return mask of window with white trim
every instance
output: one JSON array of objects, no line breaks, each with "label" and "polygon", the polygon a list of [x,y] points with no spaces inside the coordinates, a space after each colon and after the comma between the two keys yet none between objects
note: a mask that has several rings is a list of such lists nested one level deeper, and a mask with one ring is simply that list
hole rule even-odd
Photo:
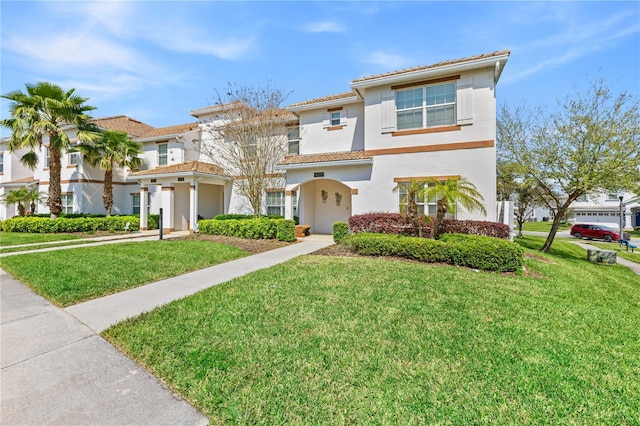
[{"label": "window with white trim", "polygon": [[[435,217],[437,214],[437,199],[434,197],[430,197],[429,199],[425,199],[425,195],[420,192],[414,195],[414,200],[416,203],[420,214]],[[409,187],[410,183],[398,183],[399,188],[398,189],[399,198],[398,200],[400,213],[406,213],[408,208],[409,196]],[[449,211],[445,213],[445,218],[450,219],[455,219],[456,215],[455,205],[453,211]],[[428,186],[433,186],[433,183],[429,183]]]},{"label": "window with white trim", "polygon": [[607,201],[619,201],[618,194],[619,193],[608,193],[607,196]]},{"label": "window with white trim", "polygon": [[454,81],[450,83],[438,84],[404,90],[398,90],[396,93],[396,116],[397,130],[417,129],[440,126],[455,125],[456,97],[456,85]]},{"label": "window with white trim", "polygon": [[267,194],[267,215],[277,215],[284,216],[285,198],[284,191],[268,191]]},{"label": "window with white trim", "polygon": [[4,152],[0,152],[0,173],[3,173],[4,171]]},{"label": "window with white trim", "polygon": [[140,194],[132,194],[132,214],[140,214]]},{"label": "window with white trim", "polygon": [[61,213],[66,214],[72,214],[73,212],[73,194],[71,193],[69,194],[62,194],[61,197],[62,210]]},{"label": "window with white trim", "polygon": [[[70,165],[76,165],[80,164],[81,158],[81,153],[79,152],[69,152],[68,163]],[[74,149],[77,145],[78,144],[74,143],[72,145],[72,149]]]},{"label": "window with white trim", "polygon": [[50,166],[50,150],[48,146],[45,146],[44,149],[44,168],[49,168]]},{"label": "window with white trim", "polygon": [[158,147],[158,165],[160,166],[167,165],[168,163],[168,144],[164,143],[165,144],[159,144]]},{"label": "window with white trim", "polygon": [[295,155],[299,154],[299,127],[295,126],[290,128],[287,135],[288,139],[288,154]]},{"label": "window with white trim", "polygon": [[340,126],[341,122],[341,112],[339,111],[335,111],[330,113],[330,125],[333,126]]}]

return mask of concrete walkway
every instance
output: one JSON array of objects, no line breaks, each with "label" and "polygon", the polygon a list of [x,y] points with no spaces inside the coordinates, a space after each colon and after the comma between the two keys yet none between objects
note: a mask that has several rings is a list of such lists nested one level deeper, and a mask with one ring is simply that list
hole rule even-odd
[{"label": "concrete walkway", "polygon": [[233,278],[312,252],[333,243],[331,236],[311,236],[296,244],[201,270],[121,293],[62,309],[55,307],[4,272],[0,270],[0,297],[2,349],[1,354],[0,425],[204,425],[209,423],[207,418],[173,393],[149,373],[100,337],[98,333],[112,324]]}]

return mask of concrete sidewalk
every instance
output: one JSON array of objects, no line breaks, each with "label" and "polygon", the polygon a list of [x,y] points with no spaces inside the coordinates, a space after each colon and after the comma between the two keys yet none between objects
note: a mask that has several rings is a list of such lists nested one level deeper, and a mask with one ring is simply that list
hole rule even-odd
[{"label": "concrete sidewalk", "polygon": [[2,347],[1,356],[2,379],[1,384],[0,424],[5,425],[115,425],[209,425],[207,418],[173,393],[148,372],[120,352],[97,334],[112,324],[233,278],[292,259],[333,244],[331,236],[311,236],[296,244],[201,270],[63,309],[55,307],[4,272],[0,270],[0,298]]}]

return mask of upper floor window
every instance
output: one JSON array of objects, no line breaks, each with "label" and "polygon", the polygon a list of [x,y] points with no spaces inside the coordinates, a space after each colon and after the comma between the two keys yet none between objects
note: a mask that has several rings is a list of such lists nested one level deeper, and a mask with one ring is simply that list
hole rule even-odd
[{"label": "upper floor window", "polygon": [[335,111],[330,113],[330,125],[333,126],[339,126],[341,123],[341,115],[340,111]]},{"label": "upper floor window", "polygon": [[0,173],[3,173],[4,171],[4,153],[2,152],[0,152]]},{"label": "upper floor window", "polygon": [[455,125],[456,92],[456,84],[452,81],[451,83],[439,84],[404,90],[400,90],[396,92],[396,108],[397,130],[416,129],[439,126]]},{"label": "upper floor window", "polygon": [[[81,153],[79,152],[69,152],[69,157],[68,161],[69,165],[76,165],[80,164],[81,158]],[[78,145],[74,143],[73,145],[72,143],[72,149],[73,149]]]},{"label": "upper floor window", "polygon": [[618,193],[608,193],[607,196],[607,200],[610,201],[617,201],[619,200],[618,195]]},{"label": "upper floor window", "polygon": [[44,151],[44,168],[49,168],[50,166],[50,150],[48,146],[45,146]]},{"label": "upper floor window", "polygon": [[277,215],[284,216],[284,206],[285,196],[284,191],[268,191],[267,194],[267,215]]},{"label": "upper floor window", "polygon": [[158,147],[158,165],[160,166],[169,164],[168,163],[168,144],[164,143],[166,144],[159,144]]},{"label": "upper floor window", "polygon": [[289,129],[287,137],[288,137],[288,154],[299,154],[299,128],[300,127],[296,126]]}]

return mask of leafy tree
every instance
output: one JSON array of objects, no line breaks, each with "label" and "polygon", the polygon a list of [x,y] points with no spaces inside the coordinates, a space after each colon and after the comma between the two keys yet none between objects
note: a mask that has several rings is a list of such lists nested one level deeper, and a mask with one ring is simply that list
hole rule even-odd
[{"label": "leafy tree", "polygon": [[525,179],[522,183],[521,181],[514,190],[513,199],[514,197],[514,212],[518,230],[518,237],[523,238],[522,228],[523,230],[523,225],[527,218],[531,216],[535,209],[541,205],[540,197],[534,182],[529,179]]},{"label": "leafy tree", "polygon": [[287,97],[286,93],[268,84],[262,87],[257,87],[229,84],[225,91],[216,93],[215,107],[218,118],[206,128],[213,140],[211,143],[199,141],[200,151],[208,156],[212,161],[220,161],[223,168],[234,177],[234,185],[240,193],[248,199],[255,216],[261,216],[263,198],[267,188],[284,186],[284,176],[276,170],[277,164],[282,161],[287,152],[287,140],[288,124],[297,122],[297,118],[281,107]]},{"label": "leafy tree", "polygon": [[448,211],[454,211],[458,205],[463,207],[468,211],[479,211],[486,215],[487,213],[483,203],[484,200],[482,196],[477,190],[474,184],[467,179],[463,177],[459,179],[450,178],[445,181],[441,181],[434,179],[429,179],[423,191],[424,196],[430,200],[437,200],[437,210],[435,219],[432,223],[431,232],[431,237],[435,238],[438,234],[439,229],[445,216]]},{"label": "leafy tree", "polygon": [[142,152],[142,145],[132,139],[124,132],[113,130],[107,130],[102,132],[100,138],[89,144],[81,144],[77,146],[78,150],[83,153],[83,157],[93,166],[98,165],[104,172],[103,199],[106,215],[110,217],[113,204],[113,171],[114,167],[128,167],[134,170],[140,167],[141,161],[139,156]]},{"label": "leafy tree", "polygon": [[74,126],[77,130],[76,138],[81,142],[87,142],[94,139],[97,135],[89,122],[90,116],[86,114],[95,108],[84,103],[89,99],[75,95],[75,89],[65,91],[57,85],[47,82],[40,82],[36,84],[26,84],[26,93],[16,90],[1,96],[11,101],[9,108],[11,118],[1,120],[0,125],[12,131],[8,147],[11,152],[24,148],[29,150],[21,159],[22,163],[33,169],[37,166],[38,160],[36,150],[41,150],[44,136],[48,137],[50,157],[49,174],[49,194],[47,203],[49,207],[52,218],[56,218],[62,211],[61,194],[61,158],[63,153],[69,150],[72,146],[68,135],[65,131],[66,126]]},{"label": "leafy tree", "polygon": [[535,182],[538,192],[552,210],[554,218],[551,229],[542,250],[548,253],[562,220],[572,204],[579,196],[599,191],[635,190],[640,180],[640,120],[637,101],[625,93],[614,95],[603,79],[592,84],[585,94],[577,94],[562,101],[557,112],[549,113],[539,110],[532,111],[523,105],[512,109],[503,106],[497,125],[498,155],[504,161],[517,165],[518,172]]}]

